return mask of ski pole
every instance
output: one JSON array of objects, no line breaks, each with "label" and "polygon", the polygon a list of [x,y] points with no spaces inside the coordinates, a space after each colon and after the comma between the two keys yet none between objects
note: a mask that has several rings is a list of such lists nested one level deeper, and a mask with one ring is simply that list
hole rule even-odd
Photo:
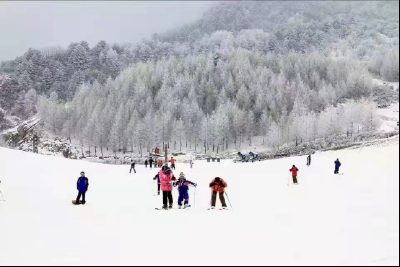
[{"label": "ski pole", "polygon": [[[2,197],[2,200],[0,200],[5,202],[6,201],[1,190],[0,189],[0,193]],[[0,182],[1,184],[1,180]]]},{"label": "ski pole", "polygon": [[196,206],[196,189],[197,185],[194,190],[194,210]]},{"label": "ski pole", "polygon": [[225,192],[227,191],[224,191],[226,196],[227,196],[228,201],[232,209],[233,209],[233,208],[230,201],[227,193]]}]

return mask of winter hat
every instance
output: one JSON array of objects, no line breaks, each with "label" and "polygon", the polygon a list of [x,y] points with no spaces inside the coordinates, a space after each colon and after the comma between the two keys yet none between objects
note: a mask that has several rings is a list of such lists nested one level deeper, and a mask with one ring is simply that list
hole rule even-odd
[{"label": "winter hat", "polygon": [[216,181],[217,183],[221,181],[222,180],[218,177],[216,177],[215,179],[215,183]]},{"label": "winter hat", "polygon": [[184,179],[185,177],[185,175],[182,171],[179,175],[179,178],[183,177]]}]

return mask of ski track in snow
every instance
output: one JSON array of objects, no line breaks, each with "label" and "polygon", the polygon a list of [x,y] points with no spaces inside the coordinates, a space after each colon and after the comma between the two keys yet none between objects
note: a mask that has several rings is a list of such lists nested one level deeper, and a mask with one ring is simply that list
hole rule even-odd
[{"label": "ski track in snow", "polygon": [[[155,211],[154,207],[161,207],[161,197],[152,195],[156,192],[156,185],[152,179],[157,172],[137,165],[137,174],[129,174],[129,166],[112,166],[28,153],[0,148],[0,187],[7,201],[0,203],[0,265],[179,265],[346,265],[399,265],[399,147],[398,140],[392,145],[366,147],[358,149],[326,152],[313,154],[311,167],[306,167],[306,157],[296,157],[252,163],[234,163],[228,160],[217,163],[197,162],[192,170],[188,164],[178,164],[175,173],[185,172],[187,179],[198,183],[194,204],[194,188],[190,188],[190,210]],[[210,203],[210,190],[207,185],[215,175],[224,178],[228,184],[227,192],[234,209],[227,211],[206,211]],[[90,181],[86,205],[73,206],[70,201],[76,197],[76,180],[83,169]],[[294,163],[299,169],[299,186],[287,186],[289,170]],[[343,175],[337,176],[333,174],[335,158],[341,159]],[[175,205],[177,200],[176,188],[173,193]]]}]

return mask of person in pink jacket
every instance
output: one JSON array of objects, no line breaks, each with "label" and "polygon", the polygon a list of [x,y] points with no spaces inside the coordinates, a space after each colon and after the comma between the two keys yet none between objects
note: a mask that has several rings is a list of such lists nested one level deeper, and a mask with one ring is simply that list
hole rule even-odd
[{"label": "person in pink jacket", "polygon": [[[173,203],[172,191],[173,187],[173,183],[176,179],[173,174],[172,170],[167,166],[164,166],[160,172],[159,171],[159,176],[161,185],[161,189],[163,192],[163,209],[167,209],[172,209]],[[168,208],[167,207],[167,202],[169,202],[169,204]]]}]

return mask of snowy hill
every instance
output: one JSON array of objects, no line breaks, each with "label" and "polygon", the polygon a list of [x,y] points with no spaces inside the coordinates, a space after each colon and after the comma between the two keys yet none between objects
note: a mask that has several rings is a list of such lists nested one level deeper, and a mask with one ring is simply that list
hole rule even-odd
[{"label": "snowy hill", "polygon": [[[198,183],[195,197],[191,187],[190,202],[196,207],[189,210],[155,211],[155,207],[161,207],[161,197],[153,196],[155,188],[152,178],[156,172],[137,165],[137,174],[129,174],[127,166],[105,165],[22,152],[0,148],[0,189],[6,198],[6,202],[0,202],[0,265],[101,265],[305,265],[399,265],[399,145],[397,137],[389,142],[365,148],[318,153],[313,156],[311,167],[306,167],[306,157],[296,157],[246,164],[234,164],[230,161],[224,161],[219,164],[198,161],[192,170],[186,164],[178,164],[176,173],[185,172],[188,179]],[[234,209],[227,211],[206,211],[210,200],[209,181],[216,176],[222,176],[228,183],[227,191]],[[86,206],[73,206],[70,201],[76,197],[76,179],[82,169],[88,175],[90,182]],[[289,169],[295,163],[299,169],[299,186],[287,185]],[[335,176],[333,172],[333,161],[337,158],[341,159],[343,175]],[[175,189],[174,198],[175,204],[178,196]]]}]

